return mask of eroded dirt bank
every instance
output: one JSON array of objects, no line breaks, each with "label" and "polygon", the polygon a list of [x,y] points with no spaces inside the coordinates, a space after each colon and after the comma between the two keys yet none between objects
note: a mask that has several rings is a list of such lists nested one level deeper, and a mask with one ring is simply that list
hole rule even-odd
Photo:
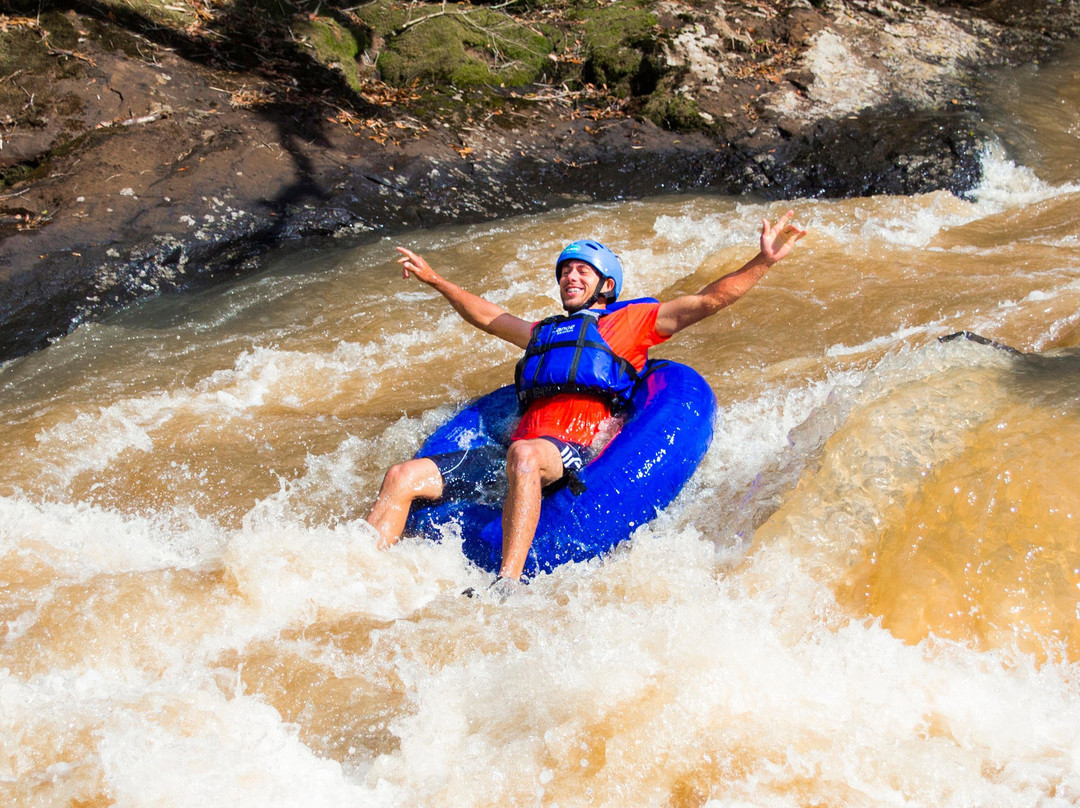
[{"label": "eroded dirt bank", "polygon": [[[250,272],[268,247],[327,236],[355,238],[454,221],[472,221],[589,199],[602,200],[692,189],[782,197],[918,192],[944,188],[960,194],[978,182],[978,154],[983,138],[977,80],[989,68],[1041,58],[1080,29],[1075,0],[975,0],[938,5],[871,0],[603,3],[588,6],[597,16],[581,16],[581,4],[524,13],[514,23],[547,37],[529,52],[548,49],[526,85],[484,77],[482,89],[463,89],[466,80],[404,75],[396,86],[383,80],[391,43],[371,5],[350,8],[324,3],[286,22],[301,44],[287,51],[261,27],[258,3],[182,1],[167,5],[75,1],[19,7],[0,18],[0,360],[34,350],[79,321],[143,296]],[[470,7],[415,7],[394,36],[432,22],[421,17]],[[316,47],[325,30],[349,46],[343,54]],[[495,69],[513,65],[505,46],[496,48]]]}]

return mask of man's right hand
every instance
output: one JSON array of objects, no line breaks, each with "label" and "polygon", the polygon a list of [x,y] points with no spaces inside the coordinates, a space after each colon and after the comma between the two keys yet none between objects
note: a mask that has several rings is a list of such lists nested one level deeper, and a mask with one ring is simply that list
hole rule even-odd
[{"label": "man's right hand", "polygon": [[403,247],[397,246],[396,250],[403,255],[397,260],[402,266],[402,279],[408,279],[412,274],[418,281],[431,285],[441,278],[431,268],[423,257]]},{"label": "man's right hand", "polygon": [[402,266],[403,278],[407,279],[411,276],[432,287],[447,299],[460,316],[473,326],[522,348],[526,347],[530,339],[532,323],[509,314],[500,306],[475,295],[438,275],[421,256],[399,245],[396,250],[403,256],[397,260]]}]

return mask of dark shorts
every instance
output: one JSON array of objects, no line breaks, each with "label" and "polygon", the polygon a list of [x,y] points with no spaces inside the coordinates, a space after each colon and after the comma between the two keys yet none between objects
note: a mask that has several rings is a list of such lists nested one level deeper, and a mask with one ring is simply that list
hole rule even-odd
[{"label": "dark shorts", "polygon": [[[436,465],[443,479],[444,486],[443,499],[470,499],[484,504],[501,505],[508,493],[508,484],[506,474],[506,448],[495,445],[486,445],[471,449],[429,456]],[[592,457],[587,447],[550,437],[543,437],[559,450],[564,470],[564,478],[554,482],[548,488],[553,488],[562,484],[567,474],[579,472]]]},{"label": "dark shorts", "polygon": [[591,453],[588,447],[575,443],[563,441],[554,437],[542,436],[541,439],[549,441],[559,450],[564,472],[575,473],[583,469],[591,458]]},{"label": "dark shorts", "polygon": [[443,479],[443,499],[466,499],[492,505],[501,505],[509,491],[505,468],[506,448],[495,445],[485,445],[472,449],[428,456],[436,465]]}]

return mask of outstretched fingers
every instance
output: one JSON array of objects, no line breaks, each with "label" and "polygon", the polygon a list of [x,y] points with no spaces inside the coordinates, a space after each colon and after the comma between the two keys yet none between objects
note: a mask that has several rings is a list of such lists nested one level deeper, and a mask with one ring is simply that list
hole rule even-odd
[{"label": "outstretched fingers", "polygon": [[407,280],[411,275],[415,275],[417,279],[427,283],[433,279],[434,273],[423,257],[406,248],[399,246],[395,248],[403,256],[398,259],[398,263],[402,265],[402,277]]},{"label": "outstretched fingers", "polygon": [[408,279],[410,270],[415,269],[419,260],[419,256],[406,248],[398,246],[395,249],[402,254],[398,261],[402,268],[402,275],[403,279]]},{"label": "outstretched fingers", "polygon": [[794,215],[794,210],[788,210],[777,221],[774,227],[767,218],[762,218],[761,251],[772,264],[787,256],[796,241],[806,235],[808,231],[789,224]]}]

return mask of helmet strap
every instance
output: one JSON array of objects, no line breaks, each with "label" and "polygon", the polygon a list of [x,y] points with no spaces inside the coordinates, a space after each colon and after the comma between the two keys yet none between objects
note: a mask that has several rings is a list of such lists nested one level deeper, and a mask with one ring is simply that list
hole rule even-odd
[{"label": "helmet strap", "polygon": [[607,298],[609,293],[602,292],[602,288],[609,279],[600,275],[600,280],[592,296],[585,302],[581,305],[573,308],[565,308],[568,314],[574,314],[578,312],[592,307],[596,302],[602,298]]},{"label": "helmet strap", "polygon": [[572,308],[566,308],[566,311],[570,314],[574,314],[580,311],[591,308],[602,296],[601,292],[596,291],[589,299],[579,306]]}]

